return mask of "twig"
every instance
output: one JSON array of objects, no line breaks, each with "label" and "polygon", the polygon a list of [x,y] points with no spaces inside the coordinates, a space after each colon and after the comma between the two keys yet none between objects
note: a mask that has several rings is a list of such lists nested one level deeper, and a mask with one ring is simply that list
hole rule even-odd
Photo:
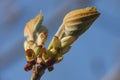
[{"label": "twig", "polygon": [[45,64],[42,60],[41,57],[37,57],[37,63],[33,66],[32,71],[31,80],[40,80],[46,69],[48,68],[49,71],[52,71],[53,70],[53,66],[52,65],[56,62],[55,58],[52,58],[48,59],[48,60]]},{"label": "twig", "polygon": [[45,71],[47,67],[43,65],[39,64],[37,64],[33,66],[32,73],[31,80],[40,80]]}]

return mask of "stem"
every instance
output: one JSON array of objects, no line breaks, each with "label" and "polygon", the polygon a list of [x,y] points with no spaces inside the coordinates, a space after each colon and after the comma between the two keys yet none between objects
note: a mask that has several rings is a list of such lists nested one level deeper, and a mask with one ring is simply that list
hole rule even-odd
[{"label": "stem", "polygon": [[37,63],[33,66],[32,71],[31,80],[40,80],[44,73],[47,68],[48,68],[49,71],[52,71],[53,70],[53,66],[51,66],[55,63],[55,59],[54,58],[50,59],[45,63],[41,62],[43,61],[38,57],[37,58],[37,62],[39,63]]},{"label": "stem", "polygon": [[46,66],[43,64],[35,64],[32,69],[32,71],[31,80],[40,80],[45,71],[47,67],[48,66]]}]

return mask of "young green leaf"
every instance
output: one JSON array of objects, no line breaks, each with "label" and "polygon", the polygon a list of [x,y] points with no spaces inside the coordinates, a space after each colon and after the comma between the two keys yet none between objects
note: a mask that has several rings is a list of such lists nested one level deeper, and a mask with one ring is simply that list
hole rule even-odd
[{"label": "young green leaf", "polygon": [[79,36],[85,32],[91,25],[96,19],[100,14],[97,10],[96,7],[89,7],[85,8],[76,10],[74,10],[70,12],[64,17],[62,25],[60,27],[55,35],[59,37],[59,39],[63,39],[62,38],[69,35],[70,37],[70,35],[73,36]]},{"label": "young green leaf", "polygon": [[40,14],[28,22],[25,27],[24,32],[24,36],[27,37],[27,40],[34,40],[34,42],[37,38],[37,37],[39,34],[40,33],[43,31],[46,31],[47,32],[46,26],[45,28],[42,24],[43,19],[43,15],[41,11]]}]

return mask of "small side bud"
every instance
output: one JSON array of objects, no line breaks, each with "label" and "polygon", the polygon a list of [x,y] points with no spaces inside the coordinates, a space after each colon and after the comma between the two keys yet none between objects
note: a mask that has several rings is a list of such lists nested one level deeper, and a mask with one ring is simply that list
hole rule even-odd
[{"label": "small side bud", "polygon": [[35,60],[36,56],[35,58],[35,54],[33,50],[31,49],[27,49],[27,51],[25,53],[26,58],[28,62]]},{"label": "small side bud", "polygon": [[45,30],[44,32],[41,32],[38,36],[37,40],[37,44],[40,45],[44,46],[47,39],[48,34]]},{"label": "small side bud", "polygon": [[35,56],[41,56],[42,54],[42,46],[38,46],[34,48]]},{"label": "small side bud", "polygon": [[34,59],[33,61],[27,62],[26,66],[24,68],[25,71],[30,71],[32,68],[34,64],[35,66],[36,62]]},{"label": "small side bud", "polygon": [[61,48],[61,42],[57,36],[56,37],[55,35],[50,43],[49,47],[48,45],[48,50],[51,50],[53,48]]}]

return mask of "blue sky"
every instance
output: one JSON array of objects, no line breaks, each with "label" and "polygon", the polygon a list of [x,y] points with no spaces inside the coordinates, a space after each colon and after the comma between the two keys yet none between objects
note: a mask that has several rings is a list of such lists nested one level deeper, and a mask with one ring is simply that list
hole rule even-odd
[{"label": "blue sky", "polygon": [[0,50],[0,80],[29,80],[30,78],[31,72],[25,72],[24,70],[24,66],[26,62],[24,55],[24,51],[23,46],[24,39],[23,32],[25,24],[28,21],[39,13],[41,9],[44,15],[44,20],[43,24],[49,29],[49,35],[47,45],[48,45],[52,37],[55,33],[62,22],[62,20],[66,13],[74,9],[78,9],[89,6],[96,6],[98,10],[101,14],[100,16],[88,30],[82,35],[79,38],[72,46],[72,48],[68,53],[64,55],[64,59],[61,63],[57,64],[55,64],[55,70],[51,72],[46,71],[44,75],[41,80],[99,80],[104,79],[105,76],[107,76],[112,73],[111,71],[117,63],[118,64],[120,56],[120,26],[119,28],[120,23],[120,19],[119,14],[120,14],[119,5],[120,0],[108,0],[110,1],[104,0],[53,0],[25,0],[2,0],[0,4],[0,45],[1,43]]}]

